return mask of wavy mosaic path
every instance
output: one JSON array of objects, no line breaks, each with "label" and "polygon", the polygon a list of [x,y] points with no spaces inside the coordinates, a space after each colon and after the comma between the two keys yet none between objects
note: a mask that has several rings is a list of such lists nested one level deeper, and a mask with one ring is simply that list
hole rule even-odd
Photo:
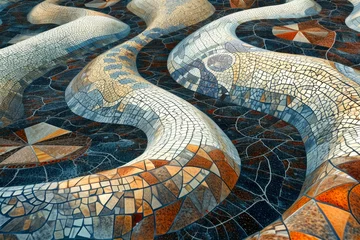
[{"label": "wavy mosaic path", "polygon": [[347,17],[345,22],[348,26],[348,27],[353,29],[354,30],[358,32],[360,32],[360,1],[358,0],[349,0],[354,6],[354,8],[351,14]]},{"label": "wavy mosaic path", "polygon": [[1,188],[2,212],[2,224],[0,232],[22,232],[36,238],[40,235],[44,238],[83,237],[137,239],[149,239],[155,236],[180,229],[205,215],[226,197],[236,182],[240,172],[238,155],[235,148],[223,132],[209,118],[192,106],[179,98],[145,81],[137,72],[136,63],[137,52],[150,41],[155,38],[204,19],[213,13],[214,9],[207,1],[181,1],[173,3],[163,1],[153,2],[152,1],[131,1],[128,8],[146,21],[148,28],[136,37],[102,54],[83,69],[71,83],[66,92],[66,98],[72,111],[86,118],[96,121],[132,125],[142,129],[148,137],[148,147],[140,157],[119,168],[57,183],[51,183],[5,188]]},{"label": "wavy mosaic path", "polygon": [[308,56],[321,58],[342,64],[360,70],[360,37],[359,33],[348,27],[345,22],[350,12],[354,11],[353,6],[348,0],[317,0],[316,2],[323,8],[318,14],[302,18],[276,19],[259,19],[243,23],[237,27],[236,32],[239,39],[254,46],[272,51],[304,55]]},{"label": "wavy mosaic path", "polygon": [[360,233],[359,195],[360,191],[359,179],[359,119],[360,87],[354,80],[357,75],[347,67],[324,60],[302,56],[270,52],[252,46],[237,39],[235,29],[241,23],[261,18],[275,18],[300,17],[316,13],[320,10],[313,1],[296,0],[279,6],[254,9],[232,14],[215,21],[202,28],[177,45],[169,57],[168,64],[169,71],[177,82],[194,91],[216,98],[221,98],[231,102],[276,116],[294,125],[302,135],[307,154],[307,178],[299,198],[282,216],[280,220],[270,225],[249,239],[355,239]]},{"label": "wavy mosaic path", "polygon": [[0,90],[0,128],[10,124],[21,117],[23,113],[22,95],[24,90],[34,78],[42,75],[46,70],[55,65],[55,62],[65,57],[70,53],[86,46],[91,46],[97,43],[109,43],[124,37],[129,33],[129,27],[125,24],[109,16],[92,11],[74,8],[59,6],[53,3],[58,1],[39,3],[28,16],[31,22],[40,24],[49,23],[64,24],[58,27],[42,33],[23,41],[0,50],[0,85],[2,86]]}]

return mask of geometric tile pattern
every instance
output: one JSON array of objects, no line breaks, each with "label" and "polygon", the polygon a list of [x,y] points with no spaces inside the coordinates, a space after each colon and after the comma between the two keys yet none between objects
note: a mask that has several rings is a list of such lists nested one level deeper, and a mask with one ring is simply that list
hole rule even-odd
[{"label": "geometric tile pattern", "polygon": [[51,163],[58,162],[62,160],[73,159],[85,152],[90,145],[91,139],[82,135],[73,133],[72,132],[43,122],[9,134],[10,135],[0,137],[0,167],[16,168],[17,167],[34,167]]},{"label": "geometric tile pattern", "polygon": [[[142,32],[131,33],[133,38],[107,51],[98,57],[87,55],[87,61],[93,60],[73,79],[65,94],[68,107],[75,113],[96,122],[132,125],[142,130],[148,137],[148,146],[142,155],[122,166],[109,170],[62,181],[0,188],[0,238],[31,239],[95,238],[112,239],[149,239],[174,233],[200,220],[217,206],[220,210],[213,213],[220,227],[232,227],[222,215],[232,218],[220,204],[225,198],[232,198],[231,191],[241,192],[241,186],[236,186],[240,173],[240,159],[233,144],[214,122],[186,101],[150,83],[140,76],[136,65],[137,55],[150,41],[159,40],[172,44],[162,37],[178,37],[178,30],[199,22],[210,16],[215,10],[206,0],[157,1],[147,0],[132,0],[127,8],[145,21],[139,24],[148,27]],[[264,8],[236,13],[215,21],[192,35],[175,49],[169,60],[169,68],[172,75],[179,83],[194,91],[253,109],[246,116],[259,115],[259,111],[281,118],[297,127],[305,144],[308,163],[306,180],[299,198],[280,218],[249,239],[355,239],[359,234],[359,140],[358,116],[359,92],[358,85],[350,80],[357,78],[356,73],[341,65],[317,59],[263,51],[236,39],[233,31],[240,23],[261,18],[280,18],[308,16],[319,12],[319,6],[311,0],[293,0],[281,6]],[[9,63],[3,70],[0,81],[5,98],[0,100],[4,116],[0,116],[2,125],[9,125],[20,116],[22,110],[21,97],[26,86],[56,61],[74,51],[90,45],[88,40],[72,41],[76,37],[86,33],[94,37],[91,26],[99,24],[97,43],[106,45],[106,30],[115,30],[120,26],[121,38],[128,34],[128,29],[109,16],[88,10],[57,6],[58,0],[49,0],[37,6],[29,16],[30,21],[37,24],[50,23],[65,24],[59,28],[20,42],[0,52]],[[83,143],[70,132],[42,122],[24,129],[5,133],[1,143],[0,157],[6,165],[20,162],[41,164],[68,157],[90,143],[88,138],[82,137]],[[299,26],[293,39],[327,45],[324,28]],[[81,4],[94,8],[114,6],[118,1],[105,1],[95,0]],[[239,117],[235,127],[238,133],[257,134],[262,128],[244,129]],[[253,8],[255,1],[232,1],[228,3],[233,7]],[[275,31],[283,37],[294,36],[294,26],[286,26]],[[246,151],[251,157],[272,147],[266,146],[247,147]],[[255,221],[252,216],[267,217],[265,212],[255,211],[249,215],[240,214],[245,222]],[[262,173],[264,165],[258,165],[254,183],[264,184]],[[49,45],[53,46],[47,55],[40,51]],[[267,203],[270,193],[259,196]],[[352,13],[352,23],[356,23],[356,13]],[[78,25],[87,26],[85,33]],[[38,59],[50,60],[37,64]],[[232,206],[234,201],[223,202]],[[61,35],[70,34],[69,39]],[[162,65],[166,62],[162,55]]]},{"label": "geometric tile pattern", "polygon": [[[208,213],[229,195],[240,174],[239,159],[235,148],[225,134],[206,116],[187,102],[145,81],[138,73],[136,67],[136,56],[139,50],[152,40],[159,37],[198,22],[210,16],[214,11],[213,6],[206,1],[193,0],[176,2],[139,0],[130,2],[127,8],[144,19],[149,28],[134,38],[109,50],[95,59],[82,70],[68,87],[65,95],[68,105],[73,112],[95,121],[132,125],[144,131],[149,140],[148,147],[142,155],[125,165],[111,170],[59,182],[4,188],[0,189],[3,222],[0,227],[1,232],[23,233],[25,238],[40,235],[45,238],[115,238],[130,239],[150,238],[180,229],[192,223]],[[35,143],[52,133],[34,133],[33,129],[27,129],[26,135]]]},{"label": "geometric tile pattern", "polygon": [[[236,38],[234,31],[240,23],[265,18],[285,18],[291,16],[300,17],[318,13],[319,8],[313,1],[297,0],[274,7],[259,8],[232,14],[216,20],[197,31],[177,45],[171,53],[168,60],[168,68],[173,78],[182,85],[192,90],[212,97],[221,99],[278,117],[294,125],[300,132],[306,148],[307,162],[307,175],[300,196],[292,206],[283,214],[281,219],[271,224],[260,232],[249,237],[249,239],[353,239],[360,235],[359,212],[360,201],[358,197],[359,179],[359,168],[360,134],[358,113],[360,100],[360,87],[353,79],[355,75],[339,69],[340,64],[320,59],[303,56],[271,52],[251,46]],[[277,30],[276,34],[290,35],[303,41],[311,39],[306,33],[296,37],[305,28],[297,26],[287,26]],[[313,25],[312,32],[326,32]],[[205,36],[212,36],[211,40]]]},{"label": "geometric tile pattern", "polygon": [[[55,5],[56,1],[47,1],[36,6],[28,15],[28,21],[34,24],[64,24],[60,26],[44,32],[15,44],[5,48],[1,49],[0,67],[0,83],[2,87],[0,89],[0,127],[4,127],[12,123],[23,115],[22,93],[32,80],[40,76],[50,68],[58,61],[64,60],[68,54],[86,46],[92,45],[102,40],[102,44],[113,42],[126,36],[130,30],[129,26],[114,18],[104,14],[94,12],[94,11]],[[55,44],[47,44],[52,41]]]},{"label": "geometric tile pattern", "polygon": [[[321,58],[333,61],[356,69],[360,69],[360,62],[359,58],[360,50],[360,37],[357,31],[351,29],[347,21],[349,19],[351,11],[356,12],[352,5],[349,1],[323,0],[318,0],[317,2],[321,7],[321,11],[317,14],[299,19],[293,18],[283,19],[259,19],[243,23],[237,27],[236,32],[238,38],[245,42],[258,47],[272,51],[304,55]],[[322,27],[336,34],[335,38],[324,46],[321,41],[309,43],[305,43],[300,41],[293,41],[273,35],[274,26],[284,26],[298,24],[307,23],[313,23],[313,25],[309,24],[308,28]],[[289,39],[293,39],[290,33]],[[284,32],[290,32],[288,30]]]},{"label": "geometric tile pattern", "polygon": [[303,22],[297,24],[297,23],[289,25],[281,26],[275,26],[272,31],[275,36],[288,40],[309,43],[330,48],[334,42],[336,33],[327,29],[323,27],[315,20],[311,21]]}]

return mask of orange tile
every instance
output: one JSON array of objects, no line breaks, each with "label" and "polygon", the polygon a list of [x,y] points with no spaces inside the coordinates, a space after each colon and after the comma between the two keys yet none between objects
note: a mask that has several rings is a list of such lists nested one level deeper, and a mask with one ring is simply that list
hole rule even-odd
[{"label": "orange tile", "polygon": [[132,227],[132,217],[128,215],[119,215],[115,217],[114,232],[114,237],[120,237],[131,231]]},{"label": "orange tile", "polygon": [[39,162],[44,162],[52,160],[53,160],[55,159],[51,156],[42,151],[38,148],[34,146],[32,146],[33,149],[35,153],[37,158],[38,158]]},{"label": "orange tile", "polygon": [[326,204],[318,203],[317,203],[335,230],[337,234],[340,239],[343,239],[344,233],[350,214],[347,212],[338,208]]},{"label": "orange tile", "polygon": [[133,164],[130,165],[138,168],[139,168],[143,170],[145,170],[145,166],[144,161],[139,161],[141,162],[137,162]]},{"label": "orange tile", "polygon": [[305,196],[304,196],[300,198],[291,206],[291,207],[287,209],[283,215],[283,219],[286,219],[287,218],[308,202],[311,199]]},{"label": "orange tile", "polygon": [[213,160],[211,158],[204,149],[200,148],[197,153],[197,155],[211,161]]},{"label": "orange tile", "polygon": [[151,204],[149,204],[145,201],[143,201],[143,212],[144,216],[147,216],[153,214],[153,211],[150,205]]},{"label": "orange tile", "polygon": [[319,238],[306,234],[299,232],[291,231],[290,234],[290,239],[293,240],[318,240]]},{"label": "orange tile", "polygon": [[51,139],[52,138],[54,138],[65,134],[70,133],[70,131],[63,129],[59,129],[54,132],[39,140],[36,142],[40,142]]},{"label": "orange tile", "polygon": [[158,179],[149,172],[144,172],[139,175],[150,185],[154,185],[154,184],[158,183]]},{"label": "orange tile", "polygon": [[138,173],[143,172],[143,170],[139,168],[137,168],[130,166],[124,166],[117,169],[118,174],[122,177],[128,176]]},{"label": "orange tile", "polygon": [[178,173],[181,169],[181,167],[175,166],[165,166],[165,167],[171,176],[173,176]]},{"label": "orange tile", "polygon": [[166,160],[149,160],[154,164],[155,168],[159,168],[160,167],[168,164],[170,162]]},{"label": "orange tile", "polygon": [[194,153],[196,153],[198,151],[199,147],[199,146],[191,144],[188,144],[186,148],[190,151]]},{"label": "orange tile", "polygon": [[195,177],[201,170],[200,168],[192,167],[184,167],[183,170],[185,171],[193,177]]},{"label": "orange tile", "polygon": [[330,189],[320,194],[316,197],[316,200],[330,204],[341,208],[345,210],[349,210],[348,201],[348,193],[350,190],[354,185],[354,183],[348,183]]},{"label": "orange tile", "polygon": [[280,34],[275,34],[277,37],[288,40],[292,41],[295,37],[298,32],[296,31],[292,31],[292,33],[289,29],[289,32]]}]

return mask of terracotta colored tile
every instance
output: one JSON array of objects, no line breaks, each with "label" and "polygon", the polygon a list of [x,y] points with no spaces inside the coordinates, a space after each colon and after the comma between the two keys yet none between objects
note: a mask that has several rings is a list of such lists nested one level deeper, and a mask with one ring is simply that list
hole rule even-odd
[{"label": "terracotta colored tile", "polygon": [[141,221],[134,227],[131,235],[131,239],[142,240],[146,240],[153,239],[154,237],[154,217],[152,216],[148,216]]},{"label": "terracotta colored tile", "polygon": [[200,167],[198,168],[210,169],[211,165],[213,164],[212,161],[207,160],[207,159],[202,157],[198,155],[196,155],[185,165],[187,166]]},{"label": "terracotta colored tile", "polygon": [[355,184],[351,183],[347,183],[330,189],[322,193],[316,197],[316,200],[330,204],[341,208],[348,211],[349,210],[348,201],[348,193],[350,190]]},{"label": "terracotta colored tile", "polygon": [[306,234],[300,232],[296,232],[292,231],[291,230],[290,235],[291,240],[318,240],[319,238]]},{"label": "terracotta colored tile", "polygon": [[285,219],[291,215],[295,212],[305,204],[309,201],[311,200],[311,199],[305,196],[302,197],[295,202],[291,207],[287,209],[283,215],[283,219]]},{"label": "terracotta colored tile", "polygon": [[255,0],[230,0],[230,4],[231,8],[238,8],[245,9],[249,8],[254,4]]},{"label": "terracotta colored tile", "polygon": [[160,167],[168,164],[169,162],[170,161],[162,160],[149,160],[154,164],[155,168],[159,168]]},{"label": "terracotta colored tile", "polygon": [[160,235],[165,233],[168,232],[176,216],[180,209],[182,202],[182,200],[181,200],[176,201],[176,202],[156,211],[155,213],[156,227],[156,234]]},{"label": "terracotta colored tile", "polygon": [[149,172],[144,172],[139,175],[150,185],[154,185],[154,184],[158,183],[158,179]]},{"label": "terracotta colored tile", "polygon": [[308,202],[294,214],[285,219],[284,222],[289,232],[298,232],[319,237],[321,239],[336,240],[335,233],[332,229],[325,217],[314,200]]},{"label": "terracotta colored tile", "polygon": [[296,35],[298,33],[296,32],[286,32],[288,33],[276,34],[277,37],[282,38],[287,40],[291,40],[292,41]]},{"label": "terracotta colored tile", "polygon": [[344,233],[350,214],[347,212],[338,208],[330,206],[330,205],[319,203],[317,203],[335,230],[337,234],[340,239],[343,239]]},{"label": "terracotta colored tile", "polygon": [[228,186],[230,188],[232,188],[236,183],[238,179],[238,176],[234,170],[229,164],[224,161],[215,161],[215,163],[217,166],[220,172],[222,178]]},{"label": "terracotta colored tile", "polygon": [[352,213],[357,220],[358,221],[360,222],[360,184],[359,184],[351,190],[349,197],[350,208]]},{"label": "terracotta colored tile", "polygon": [[13,217],[17,217],[22,216],[25,214],[25,210],[24,207],[15,207],[17,208],[13,208],[9,213],[8,212],[9,216]]},{"label": "terracotta colored tile", "polygon": [[139,168],[137,168],[130,166],[125,166],[118,168],[117,171],[120,176],[123,177],[129,176],[137,173],[143,172],[143,170]]},{"label": "terracotta colored tile", "polygon": [[119,215],[115,217],[114,232],[114,237],[120,237],[131,231],[132,227],[132,217],[129,215]]},{"label": "terracotta colored tile", "polygon": [[144,216],[147,216],[153,213],[153,211],[150,205],[150,204],[145,201],[143,201],[143,212]]},{"label": "terracotta colored tile", "polygon": [[25,129],[19,130],[14,133],[25,142],[28,142],[28,140],[26,136],[25,130],[23,130]]},{"label": "terracotta colored tile", "polygon": [[211,159],[215,161],[215,160],[220,161],[218,160],[223,160],[225,159],[225,155],[224,154],[221,150],[216,149],[211,151],[207,154],[211,157]]}]

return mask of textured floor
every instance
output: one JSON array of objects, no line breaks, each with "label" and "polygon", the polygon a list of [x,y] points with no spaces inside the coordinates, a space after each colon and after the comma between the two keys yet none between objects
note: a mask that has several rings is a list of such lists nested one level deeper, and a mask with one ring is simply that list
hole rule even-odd
[{"label": "textured floor", "polygon": [[[125,195],[125,208],[120,197],[113,188],[106,197],[109,201],[103,200],[104,194],[98,192],[94,195],[99,197],[99,203],[105,205],[100,210],[94,204],[94,212],[89,201],[90,215],[86,214],[81,206],[76,214],[76,206],[62,207],[51,202],[50,215],[43,220],[30,220],[38,217],[39,207],[31,208],[22,202],[36,203],[27,196],[8,197],[6,192],[13,192],[17,189],[3,188],[1,232],[5,236],[22,237],[30,239],[45,238],[98,238],[171,239],[244,239],[279,219],[298,197],[306,176],[307,162],[303,136],[295,127],[276,117],[229,102],[225,94],[215,99],[206,92],[196,93],[178,84],[170,75],[167,69],[167,61],[170,51],[189,34],[226,15],[241,11],[239,1],[209,1],[215,8],[214,14],[206,19],[181,29],[166,29],[149,36],[150,41],[140,49],[136,61],[139,77],[179,97],[181,104],[187,102],[194,106],[190,111],[201,111],[219,126],[237,151],[241,162],[240,179],[235,179],[234,186],[225,199],[207,210],[201,209],[192,196],[184,199],[184,210],[174,209],[177,203],[165,202],[169,191],[157,187],[156,195],[159,203],[150,203],[155,215],[154,220],[142,209],[135,200],[136,210],[132,212],[127,205],[130,199],[136,199],[138,193]],[[66,88],[82,69],[100,54],[126,41],[142,33],[151,20],[144,21],[126,8],[128,1],[112,2],[105,4],[100,1],[64,1],[61,5],[77,7],[101,7],[95,10],[112,16],[130,26],[130,34],[123,39],[99,42],[75,49],[33,78],[23,93],[24,115],[0,131],[1,187],[7,187],[60,181],[116,168],[141,157],[144,152],[148,156],[149,145],[146,128],[95,122],[103,121],[85,114],[86,119],[75,114],[69,109],[65,95]],[[246,43],[269,50],[320,57],[358,68],[360,54],[356,52],[359,41],[358,33],[344,24],[346,16],[352,11],[351,3],[344,1],[318,1],[322,8],[318,15],[296,19],[259,20],[243,23],[237,29],[237,36]],[[10,46],[25,37],[56,28],[53,24],[40,25],[28,23],[26,16],[40,1],[24,1],[16,3],[8,3],[0,13],[1,48]],[[339,238],[355,239],[360,234],[357,221],[359,202],[355,182],[348,177],[346,184],[354,186],[349,199],[354,219],[334,227],[336,233],[324,227],[316,234],[299,230],[291,232],[291,239],[301,239],[307,237],[326,239]],[[297,23],[321,33],[322,39],[300,36],[294,27]],[[281,1],[260,1],[246,2],[248,9],[281,4]],[[280,237],[289,238],[281,222],[274,222],[275,230],[258,236],[280,233]],[[329,206],[334,204],[322,199],[321,211],[325,211],[332,223],[330,212],[345,214]],[[158,176],[161,167],[153,162],[155,168],[154,175],[158,180],[171,178],[163,174]],[[359,180],[351,166],[344,166],[353,178]],[[170,228],[172,220],[181,227],[166,233]],[[38,126],[44,129],[32,135],[28,132]],[[170,210],[174,216],[163,220],[159,215],[168,215]],[[18,154],[34,148],[32,155]],[[184,211],[192,212],[196,217],[186,215]],[[157,224],[162,227],[156,227],[156,235],[151,228]],[[41,192],[34,194],[41,201]],[[65,213],[61,208],[74,209]],[[166,185],[176,197],[175,190]],[[35,189],[46,185],[31,186]],[[206,180],[209,187],[213,182]],[[42,227],[38,225],[43,222],[47,223]],[[177,210],[179,215],[174,221]],[[186,223],[179,225],[180,220]]]}]

